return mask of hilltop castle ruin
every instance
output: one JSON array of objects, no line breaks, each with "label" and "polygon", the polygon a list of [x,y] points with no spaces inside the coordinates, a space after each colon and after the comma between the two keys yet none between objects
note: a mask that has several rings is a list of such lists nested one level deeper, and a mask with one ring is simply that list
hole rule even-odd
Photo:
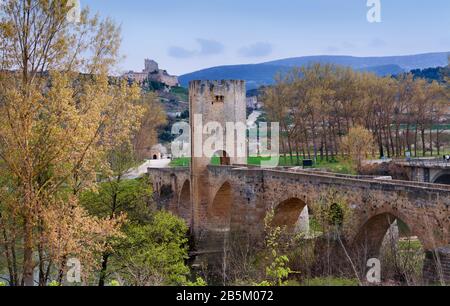
[{"label": "hilltop castle ruin", "polygon": [[170,87],[174,87],[179,86],[178,77],[176,76],[169,75],[166,70],[159,69],[159,65],[155,60],[145,59],[145,67],[142,72],[138,72],[130,71],[124,74],[123,77],[128,79],[142,84],[145,80],[152,81],[162,83]]}]

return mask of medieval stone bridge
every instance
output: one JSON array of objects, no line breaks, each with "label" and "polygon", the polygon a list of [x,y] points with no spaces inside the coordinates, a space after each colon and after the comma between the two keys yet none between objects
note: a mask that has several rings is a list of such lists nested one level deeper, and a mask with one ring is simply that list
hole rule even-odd
[{"label": "medieval stone bridge", "polygon": [[275,212],[274,222],[280,225],[285,225],[290,232],[298,229],[305,211],[314,214],[321,202],[320,197],[329,192],[334,193],[334,197],[345,198],[352,211],[354,228],[346,239],[353,245],[358,246],[364,245],[369,258],[378,255],[383,239],[392,223],[399,219],[407,224],[413,236],[418,237],[427,253],[427,261],[424,268],[429,278],[437,278],[435,260],[438,255],[446,279],[450,281],[450,186],[402,181],[383,180],[367,177],[356,177],[281,168],[272,170],[243,166],[208,166],[205,175],[205,182],[201,187],[204,198],[197,205],[193,205],[190,168],[149,169],[150,176],[153,180],[154,191],[159,204],[186,220],[195,236],[205,232],[249,231],[253,233],[263,233],[265,214],[272,208]]},{"label": "medieval stone bridge", "polygon": [[211,158],[202,153],[201,148],[211,144],[205,140],[211,129],[205,128],[202,122],[214,122],[213,135],[220,134],[218,126],[227,127],[229,123],[246,125],[245,81],[235,80],[221,81],[194,81],[190,83],[189,93],[190,109],[190,152],[193,156],[189,168],[149,169],[157,204],[183,218],[190,227],[198,251],[213,252],[222,246],[220,242],[228,233],[245,232],[255,237],[255,244],[263,233],[265,215],[273,208],[275,225],[285,226],[290,233],[307,229],[309,214],[317,213],[324,205],[335,205],[335,203],[324,203],[324,199],[345,201],[351,217],[350,228],[346,229],[345,241],[349,246],[362,247],[365,251],[364,256],[370,258],[377,256],[386,233],[393,223],[400,218],[407,225],[414,236],[419,238],[427,254],[424,270],[427,279],[436,280],[444,278],[450,281],[450,186],[406,181],[391,181],[368,177],[354,177],[282,168],[267,169],[246,166],[248,151],[236,144],[237,132],[223,130],[223,135],[232,135],[231,141],[215,152],[219,155],[221,166],[211,166]]}]

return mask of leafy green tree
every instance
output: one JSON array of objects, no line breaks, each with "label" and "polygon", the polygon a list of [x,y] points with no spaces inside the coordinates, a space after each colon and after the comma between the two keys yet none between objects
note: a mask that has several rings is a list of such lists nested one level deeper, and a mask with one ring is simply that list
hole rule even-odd
[{"label": "leafy green tree", "polygon": [[178,285],[188,285],[187,278],[190,269],[186,266],[185,261],[188,257],[187,233],[188,229],[184,221],[167,212],[161,211],[153,213],[151,222],[145,225],[140,225],[132,222],[124,228],[125,237],[117,240],[115,243],[115,252],[112,258],[115,268],[127,284],[135,286]]},{"label": "leafy green tree", "polygon": [[[109,179],[105,182],[101,183],[96,191],[91,191],[83,193],[80,198],[81,203],[91,214],[101,218],[106,218],[113,219],[118,215],[125,214],[129,220],[138,224],[143,224],[150,220],[150,201],[152,193],[151,186],[147,179],[127,180],[122,180],[121,175],[116,173],[117,177]],[[113,251],[110,241],[108,247],[102,255],[102,263],[99,278],[99,285],[104,287],[106,278],[108,277],[108,263]]]},{"label": "leafy green tree", "polygon": [[101,183],[95,191],[89,191],[82,194],[80,200],[83,206],[92,214],[96,216],[105,218],[113,215],[126,214],[128,220],[139,223],[144,223],[150,219],[149,215],[151,210],[150,207],[150,201],[152,193],[152,189],[150,184],[146,178],[132,180],[125,180],[118,182],[112,181]]},{"label": "leafy green tree", "polygon": [[[125,214],[128,220],[122,228],[123,237],[112,239],[108,242],[108,251],[103,254],[103,263],[99,278],[99,285],[104,286],[107,282],[108,278],[113,277],[120,279],[123,284],[137,286],[164,285],[189,285],[187,278],[190,269],[185,265],[185,261],[188,257],[188,243],[187,235],[188,229],[183,220],[167,212],[161,211],[155,211],[152,207],[151,197],[152,193],[151,186],[146,178],[134,180],[112,180],[101,183],[96,191],[85,192],[80,198],[81,203],[93,215],[104,218],[117,215]],[[194,285],[201,284],[197,281]]]},{"label": "leafy green tree", "polygon": [[273,226],[274,212],[273,210],[268,212],[265,218],[265,242],[267,249],[267,254],[265,259],[268,264],[266,266],[266,280],[258,284],[260,286],[281,286],[285,284],[289,276],[292,272],[288,265],[289,265],[289,260],[288,256],[282,254],[283,249],[287,248],[287,244],[283,243],[282,235],[285,229],[278,226]]},{"label": "leafy green tree", "polygon": [[116,280],[112,280],[109,284],[110,287],[119,287],[120,285],[120,283]]}]

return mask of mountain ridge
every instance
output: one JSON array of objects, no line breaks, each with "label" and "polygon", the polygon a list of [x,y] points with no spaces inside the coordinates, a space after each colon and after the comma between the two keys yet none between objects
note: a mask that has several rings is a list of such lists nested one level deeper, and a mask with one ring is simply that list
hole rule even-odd
[{"label": "mountain ridge", "polygon": [[299,67],[306,66],[312,63],[329,63],[349,67],[359,71],[373,72],[380,76],[393,75],[416,69],[424,69],[432,67],[441,67],[447,65],[450,52],[434,52],[411,55],[394,56],[362,57],[343,55],[326,55],[295,57],[282,59],[254,64],[230,65],[217,66],[196,71],[180,76],[179,79],[182,86],[187,87],[190,80],[223,79],[242,79],[246,81],[248,89],[253,89],[263,85],[270,85],[274,83],[274,76],[278,73],[284,73],[295,67]]}]

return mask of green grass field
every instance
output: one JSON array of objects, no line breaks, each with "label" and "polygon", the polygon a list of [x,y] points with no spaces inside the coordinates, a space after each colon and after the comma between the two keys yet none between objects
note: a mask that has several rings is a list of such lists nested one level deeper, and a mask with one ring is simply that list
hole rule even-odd
[{"label": "green grass field", "polygon": [[[315,164],[313,168],[320,169],[325,169],[331,172],[343,174],[357,174],[349,161],[338,161],[340,160],[332,161],[322,161],[318,160]],[[301,159],[299,164],[297,163],[297,159],[295,158],[291,161],[290,157],[285,158],[281,156],[278,165],[282,167],[285,166],[301,166]],[[190,162],[190,158],[180,158],[172,160],[170,166],[175,167],[185,167],[189,166]],[[269,158],[259,157],[248,157],[247,162],[248,165],[260,166],[262,160],[269,160]],[[211,165],[220,165],[220,159],[217,157],[213,157],[211,161]]]},{"label": "green grass field", "polygon": [[173,159],[170,164],[171,167],[186,167],[190,165],[190,159],[188,158],[176,158],[178,159]]}]

